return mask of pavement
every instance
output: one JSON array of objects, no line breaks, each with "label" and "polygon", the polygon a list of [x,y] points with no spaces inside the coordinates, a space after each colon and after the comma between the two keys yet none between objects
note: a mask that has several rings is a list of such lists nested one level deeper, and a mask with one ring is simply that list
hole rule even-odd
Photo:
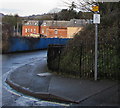
[{"label": "pavement", "polygon": [[[108,104],[117,105],[118,105],[119,98],[118,87],[118,83],[117,81],[103,80],[96,81],[92,80],[85,80],[81,79],[69,78],[54,74],[55,73],[50,73],[48,69],[47,68],[47,62],[46,58],[42,58],[44,59],[39,61],[39,60],[32,63],[26,64],[10,72],[10,73],[7,77],[6,81],[11,87],[20,92],[27,95],[34,96],[34,97],[50,101],[64,102],[67,103],[78,104],[86,102],[86,100],[91,102],[90,99],[93,101],[94,100],[98,102],[99,104],[104,103],[107,99],[108,103]],[[111,100],[113,101],[108,101],[111,97]]]}]

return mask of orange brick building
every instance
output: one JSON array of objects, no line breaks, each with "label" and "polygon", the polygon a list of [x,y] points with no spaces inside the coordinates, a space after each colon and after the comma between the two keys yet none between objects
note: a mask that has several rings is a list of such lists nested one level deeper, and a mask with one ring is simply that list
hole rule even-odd
[{"label": "orange brick building", "polygon": [[41,34],[46,36],[48,38],[67,38],[67,27],[68,21],[43,21],[43,23],[41,25],[41,33],[40,31]]},{"label": "orange brick building", "polygon": [[86,24],[90,24],[90,20],[78,19],[72,19],[69,21],[60,21],[44,20],[45,21],[31,20],[25,21],[22,27],[22,36],[38,37],[54,38],[73,38],[77,33],[81,31]]},{"label": "orange brick building", "polygon": [[67,38],[67,28],[65,27],[50,27],[49,29],[48,38]]},{"label": "orange brick building", "polygon": [[49,29],[51,22],[52,21],[43,21],[40,27],[40,34],[46,36],[44,37],[48,37]]},{"label": "orange brick building", "polygon": [[32,36],[39,36],[40,34],[40,22],[35,20],[30,20],[26,22],[25,21],[22,27],[22,36],[29,36],[27,37]]},{"label": "orange brick building", "polygon": [[70,21],[54,21],[50,20],[40,21],[42,22],[35,20],[31,20],[24,22],[24,23],[22,27],[22,36],[33,37],[39,37],[41,36],[49,38],[67,38],[67,23]]}]

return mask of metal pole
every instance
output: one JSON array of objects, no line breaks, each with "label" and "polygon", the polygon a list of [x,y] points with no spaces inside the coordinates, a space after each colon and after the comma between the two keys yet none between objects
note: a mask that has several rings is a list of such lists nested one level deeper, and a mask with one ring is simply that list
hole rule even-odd
[{"label": "metal pole", "polygon": [[18,21],[17,23],[17,37],[18,35]]},{"label": "metal pole", "polygon": [[97,78],[97,67],[98,59],[97,61],[98,57],[98,24],[95,24],[95,70],[94,77],[96,82]]},{"label": "metal pole", "polygon": [[14,37],[15,35],[15,25],[13,28],[14,30],[13,34],[14,32]]}]

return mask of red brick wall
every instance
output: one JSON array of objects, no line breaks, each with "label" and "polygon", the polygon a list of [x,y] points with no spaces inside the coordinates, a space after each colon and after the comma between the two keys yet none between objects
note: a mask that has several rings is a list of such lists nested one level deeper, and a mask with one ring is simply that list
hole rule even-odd
[{"label": "red brick wall", "polygon": [[35,26],[27,25],[23,25],[22,28],[22,36],[29,36],[31,34],[39,34],[40,32],[39,26]]},{"label": "red brick wall", "polygon": [[[49,31],[48,38],[67,38],[67,28],[61,28],[57,29],[53,28],[54,29],[50,28]],[[55,29],[56,31],[58,33],[55,33]]]},{"label": "red brick wall", "polygon": [[48,26],[41,26],[40,29],[40,34],[47,36],[48,36],[49,32],[48,34],[49,30],[48,32],[49,28]]},{"label": "red brick wall", "polygon": [[[31,33],[34,34],[34,29],[36,29],[36,34],[41,34],[47,36],[47,38],[57,38],[55,37],[62,38],[67,38],[67,28],[52,28],[48,26],[36,26],[24,25],[22,28],[22,36],[30,36]],[[55,30],[57,30],[57,33],[55,33]],[[27,28],[27,33],[26,31]],[[32,28],[32,32],[31,30]]]}]

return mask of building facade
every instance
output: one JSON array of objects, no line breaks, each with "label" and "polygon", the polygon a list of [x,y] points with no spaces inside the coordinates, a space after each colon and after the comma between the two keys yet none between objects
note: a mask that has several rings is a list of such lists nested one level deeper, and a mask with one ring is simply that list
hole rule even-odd
[{"label": "building facade", "polygon": [[68,38],[67,35],[67,28],[65,27],[50,27],[49,29],[48,38]]},{"label": "building facade", "polygon": [[43,21],[40,27],[40,34],[46,37],[48,37],[49,29],[51,22],[50,20],[46,20],[44,21]]},{"label": "building facade", "polygon": [[68,38],[72,38],[86,26],[86,25],[91,23],[91,20],[79,19],[71,19],[68,24],[67,27],[67,36]]},{"label": "building facade", "polygon": [[72,19],[69,21],[59,21],[47,20],[41,21],[35,20],[31,20],[24,22],[23,26],[22,27],[22,36],[38,37],[54,38],[72,38],[79,32],[83,29],[83,27],[90,23],[89,20],[76,19]]},{"label": "building facade", "polygon": [[30,21],[25,21],[22,27],[22,36],[31,37],[37,37],[38,36],[39,38],[40,34],[40,22],[36,20],[28,20]]},{"label": "building facade", "polygon": [[48,20],[44,21],[43,22],[41,26],[41,32],[40,33],[48,38],[67,38],[67,27],[68,21],[51,21],[53,20],[47,21]]}]

